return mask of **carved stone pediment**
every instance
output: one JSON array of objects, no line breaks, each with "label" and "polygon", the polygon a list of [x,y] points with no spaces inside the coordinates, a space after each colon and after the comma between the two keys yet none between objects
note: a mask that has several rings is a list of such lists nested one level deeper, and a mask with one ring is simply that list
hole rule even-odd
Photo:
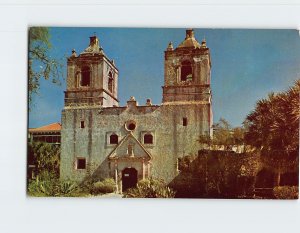
[{"label": "carved stone pediment", "polygon": [[128,133],[112,151],[107,158],[112,159],[116,159],[139,160],[143,160],[147,161],[151,160],[152,156],[151,155],[140,142],[136,139],[132,133]]}]

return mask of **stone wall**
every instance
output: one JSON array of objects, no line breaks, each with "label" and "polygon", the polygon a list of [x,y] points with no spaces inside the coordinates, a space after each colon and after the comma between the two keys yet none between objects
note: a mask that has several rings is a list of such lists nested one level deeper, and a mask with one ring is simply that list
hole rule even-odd
[{"label": "stone wall", "polygon": [[[68,74],[65,107],[62,113],[62,127],[61,178],[82,181],[87,175],[92,175],[97,179],[112,177],[120,174],[125,167],[131,167],[137,169],[139,179],[149,175],[164,179],[168,184],[178,175],[177,166],[177,159],[190,154],[196,154],[201,147],[198,141],[200,135],[212,135],[212,118],[210,76],[211,63],[209,51],[204,40],[200,46],[194,37],[193,29],[186,32],[186,38],[175,50],[170,43],[165,54],[165,81],[163,89],[163,102],[161,106],[151,105],[151,100],[147,101],[147,106],[138,106],[134,98],[130,99],[125,107],[118,107],[117,93],[118,89],[118,71],[113,61],[108,59],[99,46],[99,41],[95,36],[90,38],[90,46],[78,56],[74,52],[68,60]],[[80,75],[80,67],[90,65],[92,72],[92,82],[90,86],[84,88],[76,86],[76,75]],[[84,169],[77,169],[76,164],[77,158],[85,158],[88,166]],[[127,139],[129,134],[134,143],[125,147],[119,148],[118,155],[114,154],[117,148]],[[153,144],[145,144],[142,137],[147,133],[151,133],[153,137]],[[115,84],[112,93],[109,89],[108,79],[112,70]],[[109,143],[110,134],[117,134],[119,145]],[[135,122],[135,130],[128,130],[128,122]],[[128,152],[132,145],[136,158]],[[89,97],[93,97],[91,101],[87,101]],[[187,69],[186,61],[189,65]]]},{"label": "stone wall", "polygon": [[[169,182],[177,175],[177,158],[190,154],[196,154],[200,146],[197,140],[200,135],[210,132],[209,114],[210,110],[209,104],[187,104],[183,105],[142,106],[123,107],[75,109],[67,109],[63,111],[62,118],[62,140],[61,177],[64,179],[68,178],[78,180],[82,180],[87,173],[89,169],[84,171],[76,169],[76,157],[84,157],[93,171],[98,170],[97,175],[101,178],[112,176],[113,172],[108,157],[108,156],[117,145],[110,145],[107,139],[107,134],[112,133],[116,133],[119,137],[119,142],[129,133],[124,126],[126,122],[132,120],[136,122],[136,128],[133,132],[134,137],[139,141],[152,156],[151,165],[151,175],[161,178]],[[142,136],[144,132],[151,132],[154,137],[154,141],[152,145],[143,144]],[[187,118],[187,126],[183,126],[183,118]],[[81,121],[84,121],[85,128],[80,128]]]}]

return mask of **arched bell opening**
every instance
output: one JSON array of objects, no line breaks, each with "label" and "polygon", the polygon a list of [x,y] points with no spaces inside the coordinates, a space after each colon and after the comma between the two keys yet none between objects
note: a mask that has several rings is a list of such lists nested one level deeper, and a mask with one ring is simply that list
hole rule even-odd
[{"label": "arched bell opening", "polygon": [[192,81],[192,66],[191,62],[187,61],[183,61],[181,67],[181,79],[179,80],[184,81]]}]

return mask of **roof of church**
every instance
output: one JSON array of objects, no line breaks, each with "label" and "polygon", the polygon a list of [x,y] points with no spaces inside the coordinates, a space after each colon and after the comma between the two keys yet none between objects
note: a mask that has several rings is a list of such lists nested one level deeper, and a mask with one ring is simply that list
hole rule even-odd
[{"label": "roof of church", "polygon": [[178,48],[200,48],[201,46],[200,44],[195,38],[193,29],[190,29],[186,30],[186,36],[184,41],[180,44],[179,44]]},{"label": "roof of church", "polygon": [[47,125],[36,128],[31,128],[30,127],[29,132],[43,132],[56,131],[60,131],[61,129],[61,124],[57,122],[55,123],[54,123]]}]

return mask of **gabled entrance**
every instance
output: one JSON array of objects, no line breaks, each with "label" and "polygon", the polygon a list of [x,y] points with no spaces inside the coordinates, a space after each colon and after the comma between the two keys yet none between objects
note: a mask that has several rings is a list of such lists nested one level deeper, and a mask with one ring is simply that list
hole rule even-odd
[{"label": "gabled entrance", "polygon": [[138,181],[149,177],[151,172],[150,168],[152,157],[151,155],[133,134],[131,132],[126,135],[112,151],[108,156],[109,161],[110,165],[110,172],[111,176],[114,176],[115,180],[118,184],[122,184],[121,191],[125,191],[129,188],[135,187]]},{"label": "gabled entrance", "polygon": [[138,179],[137,170],[134,168],[125,168],[122,172],[122,191],[126,191],[128,189],[136,186]]}]

